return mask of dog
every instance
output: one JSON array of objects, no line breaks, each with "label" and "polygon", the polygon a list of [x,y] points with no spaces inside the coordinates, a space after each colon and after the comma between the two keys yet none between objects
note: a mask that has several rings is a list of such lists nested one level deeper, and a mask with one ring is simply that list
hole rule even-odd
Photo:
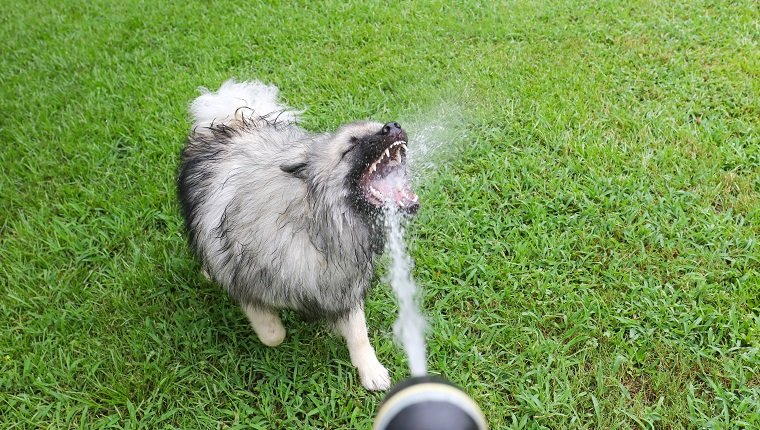
[{"label": "dog", "polygon": [[261,342],[268,346],[278,346],[287,335],[277,311],[291,308],[308,319],[328,320],[345,339],[352,364],[356,367],[363,386],[369,390],[387,390],[390,386],[389,372],[379,361],[369,340],[364,311],[364,299],[372,281],[375,257],[384,250],[383,207],[414,215],[420,206],[418,196],[411,190],[406,164],[407,134],[397,122],[384,123],[360,121],[345,124],[332,133],[311,133],[297,125],[300,113],[278,102],[279,88],[256,81],[240,82],[229,80],[216,92],[205,91],[189,105],[193,125],[182,154],[178,182],[178,192],[190,244],[208,277],[225,289],[241,306]]}]

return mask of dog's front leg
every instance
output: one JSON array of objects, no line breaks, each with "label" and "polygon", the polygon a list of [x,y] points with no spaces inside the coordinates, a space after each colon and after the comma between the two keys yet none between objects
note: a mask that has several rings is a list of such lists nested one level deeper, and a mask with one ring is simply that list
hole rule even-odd
[{"label": "dog's front leg", "polygon": [[372,391],[383,391],[389,388],[391,383],[389,374],[386,368],[378,361],[374,349],[369,341],[368,333],[363,306],[358,306],[346,316],[337,321],[336,327],[339,332],[346,340],[352,364],[357,368],[362,383],[365,388]]}]

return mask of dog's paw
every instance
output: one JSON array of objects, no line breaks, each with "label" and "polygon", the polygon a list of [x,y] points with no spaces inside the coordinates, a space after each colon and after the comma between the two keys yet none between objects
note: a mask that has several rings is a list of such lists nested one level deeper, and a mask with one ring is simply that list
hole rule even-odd
[{"label": "dog's paw", "polygon": [[267,346],[274,347],[282,343],[286,335],[286,331],[276,311],[257,308],[249,305],[244,305],[243,308],[250,322],[253,329],[262,343]]},{"label": "dog's paw", "polygon": [[367,390],[374,391],[384,391],[389,389],[391,385],[391,379],[388,370],[381,364],[377,360],[373,363],[368,364],[358,369],[359,374],[362,384]]},{"label": "dog's paw", "polygon": [[281,344],[284,340],[286,335],[286,331],[282,324],[274,324],[270,326],[262,328],[256,331],[259,338],[262,343],[267,346],[271,347],[275,347]]}]

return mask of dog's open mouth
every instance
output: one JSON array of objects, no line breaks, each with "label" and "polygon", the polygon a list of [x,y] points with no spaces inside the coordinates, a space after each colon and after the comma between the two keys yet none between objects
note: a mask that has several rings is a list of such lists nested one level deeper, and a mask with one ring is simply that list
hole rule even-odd
[{"label": "dog's open mouth", "polygon": [[377,207],[390,206],[410,212],[416,212],[419,207],[418,196],[412,191],[406,171],[406,152],[407,148],[405,140],[397,140],[389,145],[381,155],[367,166],[360,179],[360,185],[368,202]]}]

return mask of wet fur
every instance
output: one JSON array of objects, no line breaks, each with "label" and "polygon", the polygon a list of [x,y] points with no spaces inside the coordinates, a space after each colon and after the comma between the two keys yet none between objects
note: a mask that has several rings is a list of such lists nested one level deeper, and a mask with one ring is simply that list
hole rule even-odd
[{"label": "wet fur", "polygon": [[361,156],[345,157],[354,139],[375,134],[383,127],[380,123],[360,122],[349,124],[330,134],[312,134],[297,126],[297,113],[276,101],[277,88],[257,83],[237,83],[229,81],[216,93],[203,94],[191,106],[194,124],[182,157],[179,179],[179,194],[191,245],[209,275],[241,304],[276,309],[294,309],[309,318],[339,319],[362,303],[372,278],[374,254],[382,250],[382,230],[377,227],[376,214],[358,199],[352,185]]}]

